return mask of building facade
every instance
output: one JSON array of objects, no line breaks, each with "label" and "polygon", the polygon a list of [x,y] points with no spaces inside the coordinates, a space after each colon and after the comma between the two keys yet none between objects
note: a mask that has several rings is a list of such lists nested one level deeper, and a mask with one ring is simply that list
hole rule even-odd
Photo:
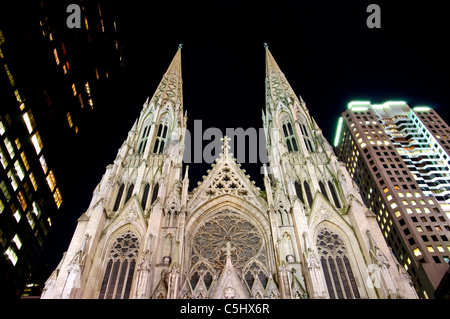
[{"label": "building facade", "polygon": [[359,188],[365,203],[377,216],[377,220],[382,232],[398,261],[406,269],[413,279],[415,287],[420,296],[424,298],[439,298],[448,295],[450,251],[449,195],[450,189],[450,165],[448,147],[450,129],[432,108],[426,107],[416,107],[412,109],[404,102],[388,102],[378,105],[361,101],[351,103],[340,119],[335,144],[339,159],[343,161]]},{"label": "building facade", "polygon": [[223,138],[222,152],[197,187],[189,192],[188,167],[183,168],[187,115],[183,107],[180,47],[152,98],[148,99],[112,164],[107,167],[102,179],[96,188],[89,208],[81,216],[69,247],[58,266],[47,281],[42,298],[209,298],[213,299],[238,298],[418,298],[408,274],[397,262],[385,242],[374,215],[365,205],[343,163],[339,162],[315,121],[311,118],[303,100],[296,97],[266,45],[266,110],[262,113],[270,165],[264,167],[264,192],[256,187],[230,153],[227,137]]},{"label": "building facade", "polygon": [[[0,294],[17,297],[30,294],[22,290],[27,282],[33,286],[44,282],[45,262],[40,260],[51,232],[60,221],[59,216],[69,215],[75,196],[78,173],[77,168],[82,161],[89,141],[94,136],[99,139],[103,138],[96,124],[101,120],[111,120],[105,106],[104,96],[106,91],[111,91],[111,82],[121,77],[124,64],[115,18],[105,1],[69,1],[80,5],[82,22],[81,29],[69,29],[66,24],[67,1],[52,2],[45,0],[37,1],[25,6],[21,2],[7,0],[0,3],[0,130],[1,134],[0,151],[2,167],[0,174],[1,193],[0,198],[0,253],[6,257],[1,259]],[[88,152],[94,155],[97,150],[93,147]]]}]

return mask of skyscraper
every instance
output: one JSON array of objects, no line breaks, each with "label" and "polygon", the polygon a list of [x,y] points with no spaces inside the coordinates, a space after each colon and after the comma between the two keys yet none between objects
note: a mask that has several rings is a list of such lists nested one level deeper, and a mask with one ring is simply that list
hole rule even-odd
[{"label": "skyscraper", "polygon": [[310,116],[303,100],[296,97],[292,89],[266,46],[266,107],[263,116],[270,165],[264,168],[265,193],[255,186],[231,154],[227,136],[223,138],[220,156],[195,189],[189,192],[188,166],[183,170],[187,116],[183,106],[180,47],[152,97],[147,99],[139,116],[119,150],[115,161],[107,167],[102,179],[95,189],[89,208],[80,217],[69,248],[46,283],[43,298],[295,298],[417,298],[416,294],[403,267],[399,267],[388,248],[373,214],[365,207],[346,169],[340,164],[316,123]]},{"label": "skyscraper", "polygon": [[378,104],[362,101],[356,101],[350,103],[340,119],[335,141],[338,158],[343,161],[360,190],[365,203],[377,216],[377,220],[383,234],[397,259],[412,277],[417,291],[421,297],[429,298],[448,296],[450,251],[450,224],[449,220],[450,186],[450,158],[449,154],[450,128],[431,107],[415,107],[411,109],[405,102],[399,101]]},{"label": "skyscraper", "polygon": [[[87,151],[86,141],[95,138],[101,139],[102,133],[95,124],[100,120],[111,119],[105,111],[104,91],[111,90],[111,82],[120,76],[124,66],[121,46],[117,34],[117,23],[105,8],[102,1],[90,1],[81,5],[82,28],[73,30],[66,26],[66,7],[63,2],[54,3],[44,0],[26,4],[9,0],[0,2],[0,119],[1,134],[0,151],[2,166],[0,170],[1,184],[0,251],[5,258],[0,260],[2,269],[0,290],[2,294],[16,296],[20,295],[25,283],[29,279],[52,228],[60,221],[59,217],[70,211],[72,205],[64,205],[67,201],[71,202],[76,185],[78,164],[82,163],[83,151]],[[89,152],[96,152],[94,147]]]}]

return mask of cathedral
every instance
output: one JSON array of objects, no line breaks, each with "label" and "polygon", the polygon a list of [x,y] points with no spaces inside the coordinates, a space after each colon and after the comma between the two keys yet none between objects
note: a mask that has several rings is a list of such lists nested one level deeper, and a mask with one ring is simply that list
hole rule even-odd
[{"label": "cathedral", "polygon": [[139,116],[119,150],[113,163],[107,166],[101,181],[95,189],[88,209],[81,215],[69,246],[60,263],[47,280],[42,298],[127,299],[233,299],[357,299],[418,298],[409,276],[396,260],[386,243],[374,215],[363,203],[359,190],[310,115],[302,98],[297,97],[266,45],[266,106],[262,117],[269,162],[264,168],[264,191],[257,188],[230,152],[229,139],[223,137],[221,153],[196,188],[189,192],[188,166],[183,168],[187,115],[182,105],[181,44],[152,98],[147,99]]}]

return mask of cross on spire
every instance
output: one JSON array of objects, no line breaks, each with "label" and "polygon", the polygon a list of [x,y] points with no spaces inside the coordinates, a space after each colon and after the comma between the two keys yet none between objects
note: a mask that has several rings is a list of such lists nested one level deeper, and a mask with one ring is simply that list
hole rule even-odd
[{"label": "cross on spire", "polygon": [[226,246],[225,248],[222,248],[222,251],[226,253],[226,257],[227,259],[230,258],[231,260],[231,253],[237,250],[235,249],[237,248],[231,248],[231,242],[232,241],[228,240],[227,239]]}]

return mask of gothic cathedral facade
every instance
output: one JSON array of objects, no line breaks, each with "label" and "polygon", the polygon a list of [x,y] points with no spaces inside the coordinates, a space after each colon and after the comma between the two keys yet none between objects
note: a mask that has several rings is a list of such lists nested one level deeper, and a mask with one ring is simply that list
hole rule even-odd
[{"label": "gothic cathedral facade", "polygon": [[266,60],[266,107],[263,118],[269,162],[264,168],[264,193],[253,184],[230,153],[227,138],[223,140],[222,153],[195,190],[189,191],[188,167],[183,171],[183,158],[187,116],[183,108],[180,46],[152,98],[146,101],[141,112],[120,149],[114,162],[110,164],[94,192],[89,208],[81,216],[68,249],[56,269],[47,280],[42,298],[164,298],[168,299],[187,298],[285,298],[418,298],[408,275],[396,261],[385,242],[374,215],[365,205],[344,164],[339,161],[300,97],[296,96],[265,44]]}]

